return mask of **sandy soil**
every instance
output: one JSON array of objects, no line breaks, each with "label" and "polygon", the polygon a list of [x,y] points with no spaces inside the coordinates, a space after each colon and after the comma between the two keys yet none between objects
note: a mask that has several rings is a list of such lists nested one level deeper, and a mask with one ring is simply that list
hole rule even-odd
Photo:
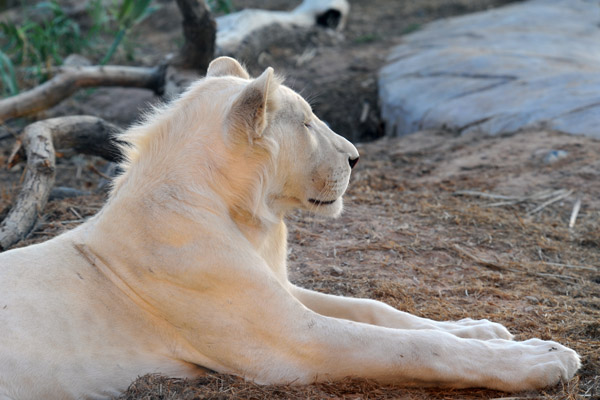
[{"label": "sandy soil", "polygon": [[[600,141],[550,132],[530,131],[502,137],[456,136],[446,132],[422,132],[400,139],[386,139],[360,145],[361,160],[353,175],[343,216],[334,220],[318,218],[300,211],[289,217],[291,250],[289,266],[292,280],[302,286],[329,293],[378,299],[402,310],[433,319],[487,318],[504,324],[521,340],[533,337],[556,340],[577,350],[582,356],[583,366],[577,377],[568,384],[543,391],[518,395],[562,399],[599,392],[600,383],[600,230]],[[138,380],[124,397],[129,399],[212,398],[270,398],[293,399],[350,398],[455,399],[504,397],[504,393],[481,390],[443,390],[382,387],[370,382],[351,380],[340,383],[299,387],[273,386],[261,387],[234,377],[215,374],[190,382],[151,376]],[[78,224],[101,207],[103,196],[98,194],[50,203],[40,225],[23,245],[43,240]],[[567,156],[551,164],[542,161],[549,150],[567,150]],[[581,211],[572,230],[568,226],[575,199],[582,199]],[[543,206],[566,191],[571,193],[563,199]],[[497,195],[507,196],[513,199],[489,198]]]},{"label": "sandy soil", "polygon": [[[520,340],[535,337],[556,340],[577,350],[583,357],[583,368],[573,382],[541,392],[519,394],[516,398],[592,398],[600,393],[600,157],[600,141],[550,132],[532,131],[498,137],[458,136],[448,132],[423,132],[400,139],[384,139],[359,146],[362,157],[351,181],[345,214],[336,220],[323,220],[301,212],[289,217],[291,249],[290,268],[292,279],[300,285],[324,292],[379,299],[403,310],[434,319],[486,318],[505,324]],[[299,67],[298,58],[311,48],[270,48],[263,59],[288,77],[287,82],[313,99],[315,110],[339,132],[358,142],[382,135],[377,102],[376,73],[391,46],[402,40],[401,35],[432,19],[498,5],[507,1],[430,0],[417,2],[403,1],[351,1],[353,8],[343,42],[314,47],[314,56]],[[191,382],[152,376],[137,380],[123,398],[136,399],[210,398],[300,399],[345,398],[460,399],[508,397],[505,393],[481,390],[446,390],[385,387],[359,380],[299,387],[255,385],[234,377],[215,374]],[[73,160],[59,159],[57,184],[92,191],[91,195],[49,203],[36,229],[22,245],[44,240],[80,223],[100,208],[106,194],[98,187],[105,162],[90,156]],[[179,24],[167,2],[161,12],[141,26],[139,33],[156,32],[139,50],[140,63],[152,65],[177,42]],[[0,170],[0,218],[4,217],[18,189],[24,166],[19,165],[10,170]],[[87,111],[109,109],[115,92],[101,90],[80,94],[66,106],[75,111],[80,104]],[[289,7],[289,2],[281,0],[261,1],[235,1],[240,6]],[[550,150],[566,150],[567,156],[551,164],[544,161]],[[568,226],[575,200],[581,199],[581,210],[572,230]],[[6,159],[14,142],[0,140],[0,164]],[[123,123],[137,114],[134,108],[113,116]],[[248,62],[255,74],[267,65]],[[360,116],[368,106],[368,118],[361,123]]]},{"label": "sandy soil", "polygon": [[[443,132],[423,132],[401,139],[387,139],[359,146],[362,156],[351,183],[345,212],[339,219],[326,220],[299,212],[289,218],[291,248],[290,267],[292,280],[300,285],[328,293],[379,299],[402,310],[433,319],[487,318],[505,325],[521,340],[535,337],[556,340],[577,350],[583,358],[583,366],[577,377],[570,383],[543,391],[519,394],[516,398],[536,398],[573,399],[599,392],[600,386],[600,235],[600,178],[599,141],[544,131],[531,131],[500,138],[459,137]],[[234,377],[216,374],[190,382],[150,376],[137,381],[123,398],[318,399],[327,398],[470,399],[507,397],[505,393],[483,390],[443,390],[382,387],[369,382],[352,380],[341,383],[300,387],[278,386],[260,387]],[[548,200],[527,200],[527,196],[563,190],[574,190],[571,195],[533,212]],[[552,164],[545,164],[540,158],[545,149],[566,150],[568,156]],[[514,204],[496,205],[503,200],[474,196],[474,192],[515,197]],[[582,207],[574,227],[568,228],[574,200],[582,198]]]}]

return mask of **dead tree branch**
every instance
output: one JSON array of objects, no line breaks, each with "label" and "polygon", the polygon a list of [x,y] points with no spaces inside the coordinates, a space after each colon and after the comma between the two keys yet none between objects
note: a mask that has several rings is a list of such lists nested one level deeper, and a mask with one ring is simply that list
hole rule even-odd
[{"label": "dead tree branch", "polygon": [[121,142],[114,136],[121,130],[117,126],[113,125],[98,117],[86,116],[72,116],[68,117],[56,118],[44,121],[57,121],[52,133],[54,148],[64,154],[68,155],[69,151],[73,151],[77,153],[97,156],[101,157],[110,162],[118,162],[122,161],[122,154],[119,146]]},{"label": "dead tree branch", "polygon": [[114,134],[120,129],[97,117],[85,116],[71,116],[50,119],[34,123],[26,127],[22,136],[22,141],[27,157],[26,173],[23,186],[11,210],[0,226],[0,251],[4,250],[26,237],[35,225],[38,215],[45,207],[55,180],[55,148],[70,147],[81,153],[100,155],[110,161],[118,161],[122,157],[117,143],[113,138]]},{"label": "dead tree branch", "polygon": [[176,0],[178,7],[183,18],[183,33],[185,42],[178,56],[173,60],[172,65],[180,69],[187,69],[196,71],[201,74],[205,74],[209,64],[213,57],[215,51],[216,29],[216,23],[204,0]]},{"label": "dead tree branch", "polygon": [[216,23],[203,0],[177,0],[177,4],[183,19],[182,25],[185,42],[178,55],[173,58],[167,65],[164,80],[163,97],[169,99],[179,94],[188,87],[190,83],[204,75],[215,53],[216,31]]},{"label": "dead tree branch", "polygon": [[183,19],[183,31],[185,42],[179,54],[167,64],[151,68],[143,67],[113,66],[61,67],[59,73],[48,81],[30,90],[15,96],[0,100],[0,122],[5,122],[10,119],[35,113],[54,106],[80,89],[85,87],[114,86],[147,88],[160,95],[172,96],[182,91],[193,80],[198,78],[206,72],[208,65],[214,56],[216,35],[216,23],[203,0],[176,0]]},{"label": "dead tree branch", "polygon": [[[107,86],[137,87],[151,89],[157,94],[169,97],[179,94],[195,79],[205,72],[214,54],[216,33],[216,24],[203,0],[176,0],[183,19],[183,29],[185,43],[179,55],[168,63],[154,68],[108,66],[76,67],[62,67],[56,76],[44,84],[16,96],[0,100],[0,122],[37,112],[52,107],[82,88],[88,87]],[[27,166],[23,187],[8,215],[0,225],[0,252],[26,237],[35,225],[39,214],[44,209],[55,181],[55,148],[66,154],[70,151],[100,156],[110,161],[120,162],[121,153],[117,142],[112,135],[120,129],[97,117],[74,116],[51,119],[30,124],[24,131],[21,140],[27,159]]]},{"label": "dead tree branch", "polygon": [[147,88],[159,93],[164,86],[164,67],[147,68],[143,67],[109,66],[92,66],[88,67],[69,67],[61,68],[56,76],[48,81],[32,89],[12,97],[0,100],[0,121],[6,121],[10,119],[34,113],[52,107],[71,95],[81,88],[103,86],[118,86]]}]

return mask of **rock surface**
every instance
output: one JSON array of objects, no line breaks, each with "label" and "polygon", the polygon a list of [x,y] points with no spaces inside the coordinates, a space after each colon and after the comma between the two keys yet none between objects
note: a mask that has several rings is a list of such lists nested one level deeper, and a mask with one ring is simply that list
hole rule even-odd
[{"label": "rock surface", "polygon": [[532,0],[497,9],[435,22],[418,32],[405,37],[404,43],[393,49],[379,77],[379,88],[383,117],[386,122],[386,134],[394,136],[401,136],[421,129],[446,128],[461,132],[478,131],[493,134],[516,131],[525,127],[540,126],[569,133],[600,137],[600,0]]}]

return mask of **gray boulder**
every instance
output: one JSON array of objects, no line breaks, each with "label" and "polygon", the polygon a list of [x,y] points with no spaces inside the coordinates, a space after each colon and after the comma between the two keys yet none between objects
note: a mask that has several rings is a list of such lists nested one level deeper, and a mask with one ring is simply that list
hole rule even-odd
[{"label": "gray boulder", "polygon": [[600,0],[532,0],[496,9],[432,23],[420,31],[405,37],[404,43],[393,49],[379,77],[380,98],[388,135],[399,136],[423,129],[444,128],[465,132],[476,130],[491,134],[515,131],[527,127],[540,126],[569,133],[600,137]]}]

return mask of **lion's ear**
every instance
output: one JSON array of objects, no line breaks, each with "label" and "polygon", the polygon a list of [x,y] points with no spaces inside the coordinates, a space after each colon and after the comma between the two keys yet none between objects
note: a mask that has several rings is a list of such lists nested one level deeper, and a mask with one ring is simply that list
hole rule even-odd
[{"label": "lion's ear", "polygon": [[273,80],[273,68],[269,67],[257,78],[245,87],[242,92],[233,103],[230,115],[231,128],[235,131],[246,134],[252,140],[260,137],[267,125],[267,114],[270,97],[277,83]]},{"label": "lion's ear", "polygon": [[239,78],[249,79],[249,74],[241,64],[236,60],[230,57],[221,56],[217,58],[210,63],[207,72],[206,76],[209,77],[232,76],[241,77]]}]

